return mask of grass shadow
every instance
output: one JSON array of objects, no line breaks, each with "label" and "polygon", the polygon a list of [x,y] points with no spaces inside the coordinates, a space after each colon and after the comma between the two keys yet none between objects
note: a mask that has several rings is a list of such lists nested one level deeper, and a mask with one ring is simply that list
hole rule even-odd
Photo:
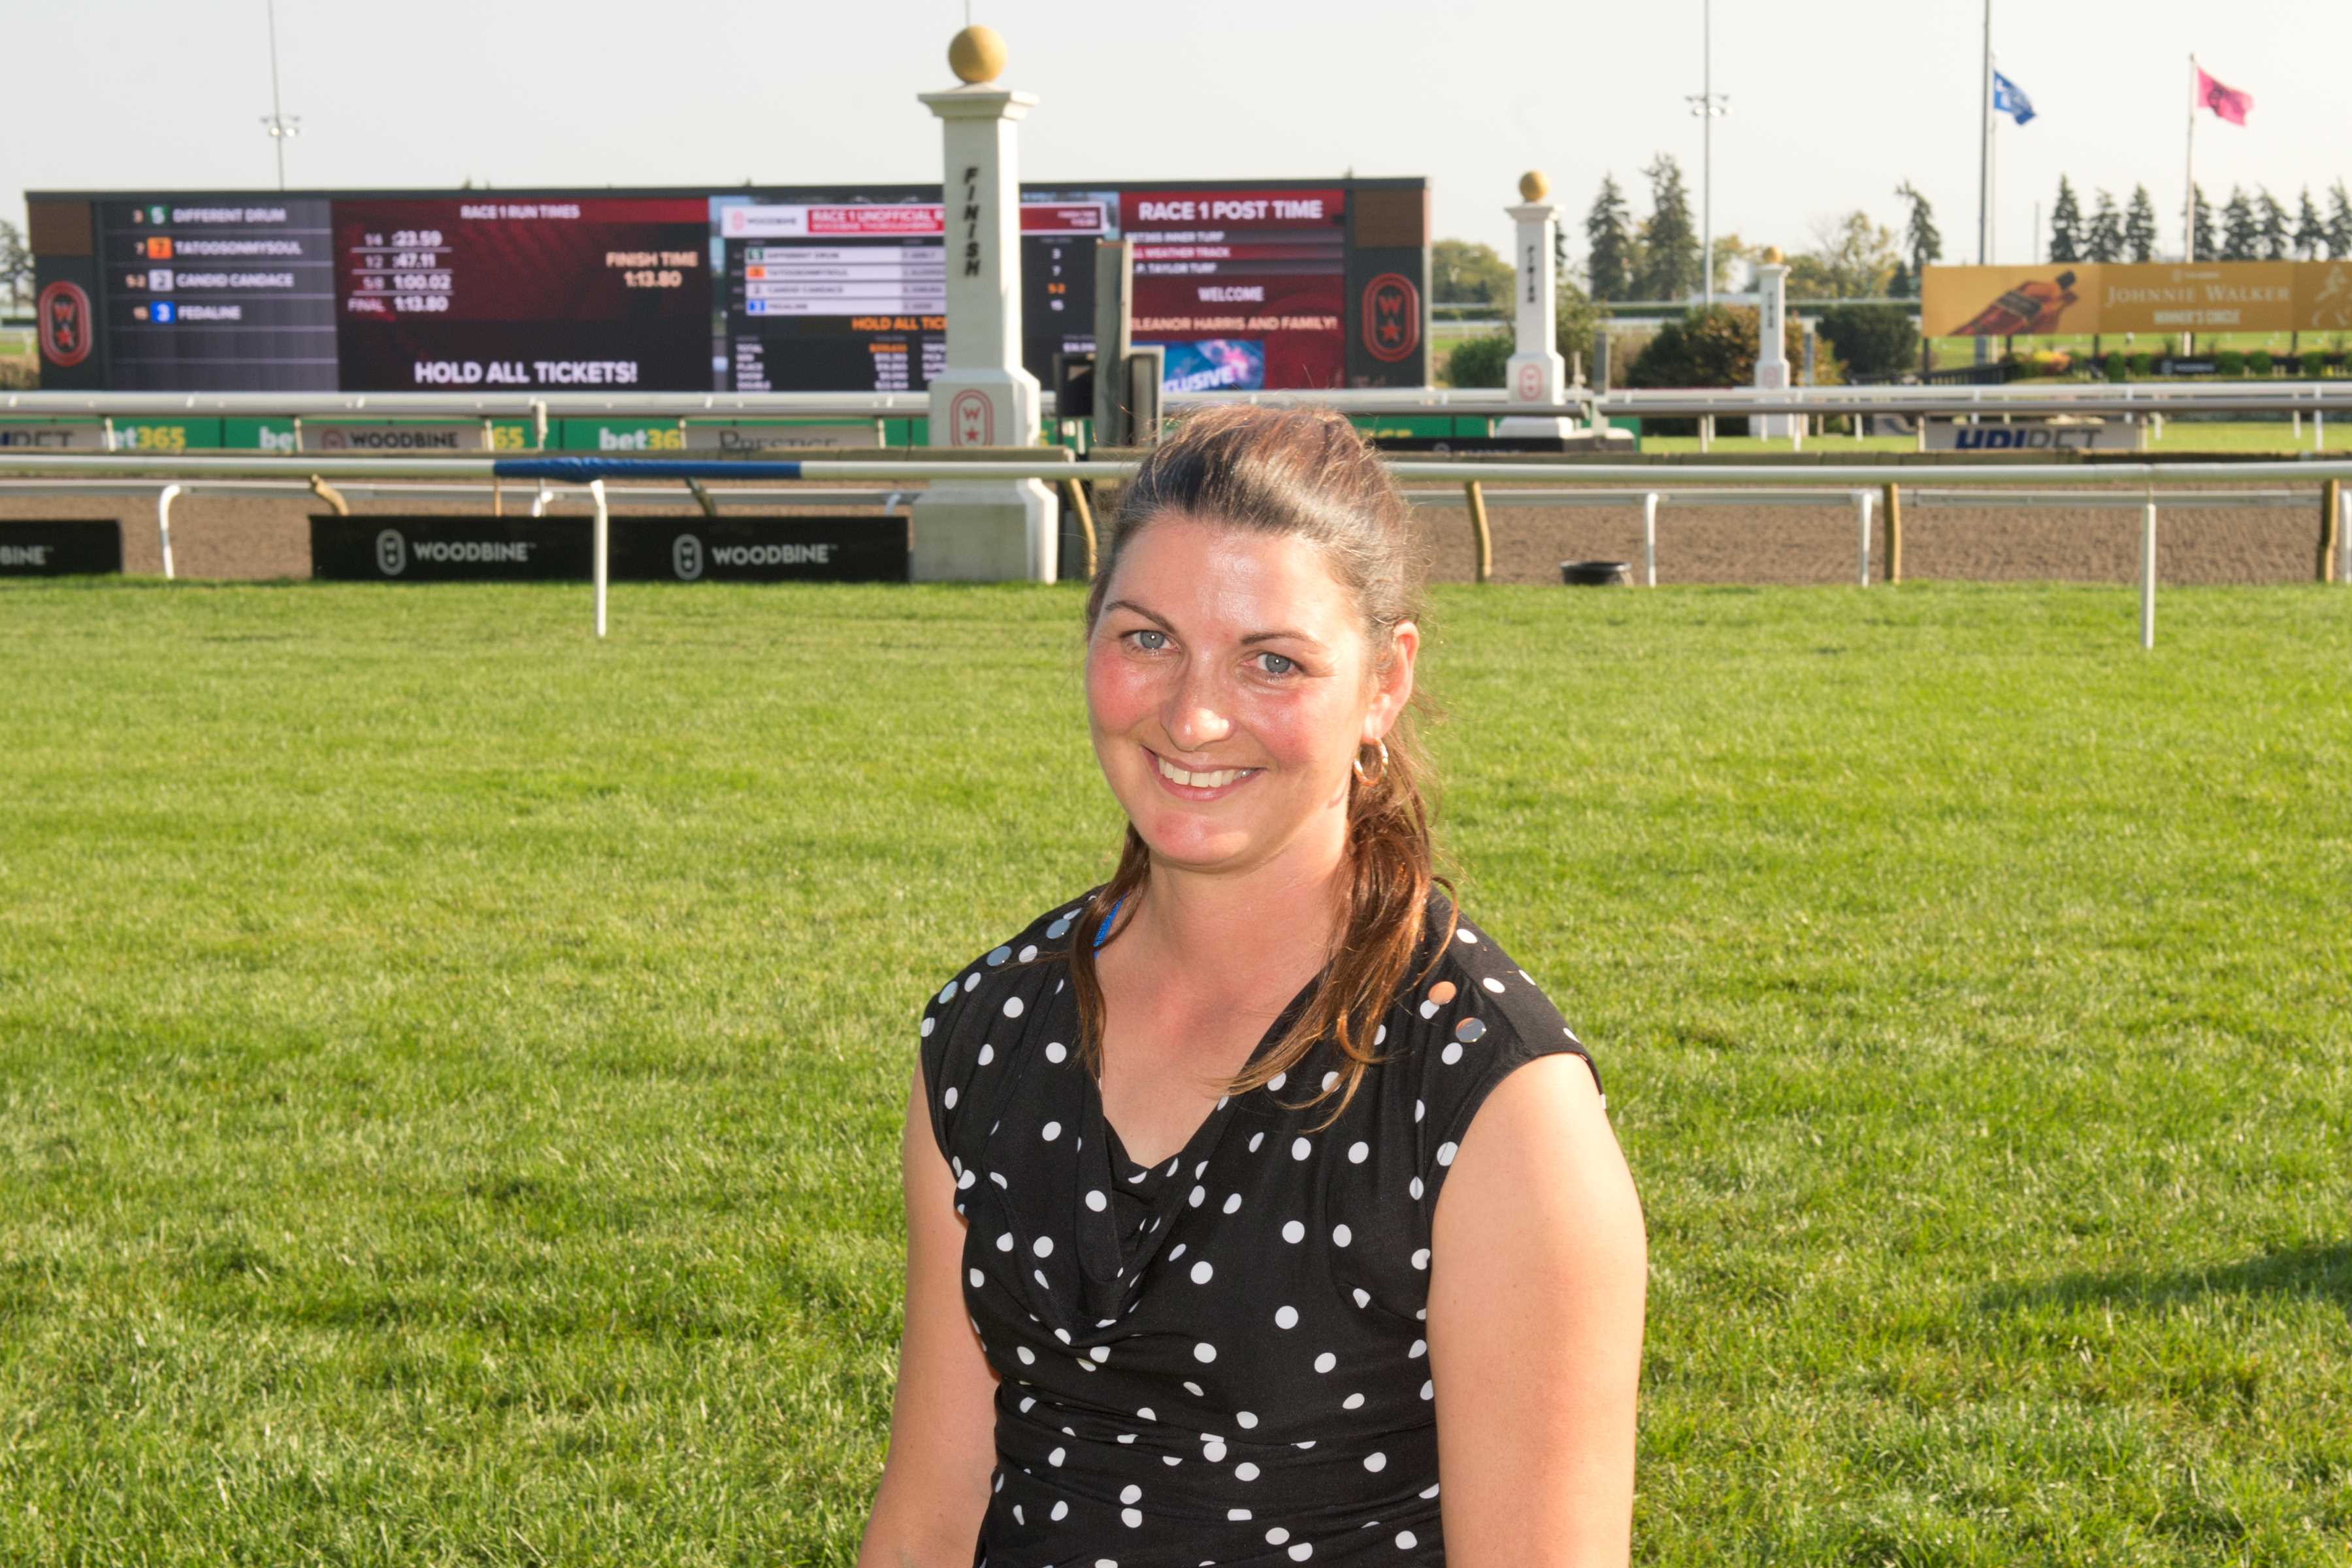
[{"label": "grass shadow", "polygon": [[2074,1272],[2037,1283],[1997,1287],[1983,1293],[1979,1303],[1988,1310],[2001,1310],[2036,1305],[2072,1307],[2089,1305],[2163,1306],[2220,1295],[2304,1296],[2334,1301],[2352,1314],[2352,1243],[2308,1245],[2268,1253],[2239,1262],[2163,1271],[2130,1270]]}]

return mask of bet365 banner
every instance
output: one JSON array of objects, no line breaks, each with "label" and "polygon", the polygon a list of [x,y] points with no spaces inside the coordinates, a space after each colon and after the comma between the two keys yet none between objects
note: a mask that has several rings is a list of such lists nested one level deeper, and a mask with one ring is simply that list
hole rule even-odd
[{"label": "bet365 banner", "polygon": [[2053,263],[2023,267],[1927,267],[1923,289],[1922,332],[1930,337],[2192,331],[2352,331],[2352,260],[2195,263]]}]

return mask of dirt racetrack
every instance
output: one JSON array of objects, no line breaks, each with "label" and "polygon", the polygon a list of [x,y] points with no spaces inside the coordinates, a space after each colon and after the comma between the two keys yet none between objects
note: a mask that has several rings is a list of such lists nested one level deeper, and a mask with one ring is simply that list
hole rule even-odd
[{"label": "dirt racetrack", "polygon": [[[1903,571],[1907,578],[2127,582],[2137,579],[2140,515],[2137,507],[1928,505],[1905,497]],[[1853,512],[1848,505],[1695,506],[1662,505],[1658,526],[1658,581],[1672,584],[1830,584],[1854,581],[1858,542]],[[2158,577],[2168,584],[2295,583],[2314,579],[2319,520],[2315,487],[2305,486],[2290,508],[2232,504],[2166,506],[2159,513]],[[172,511],[175,567],[181,576],[202,579],[304,578],[310,574],[307,519],[323,507],[315,500],[206,496],[200,491],[178,498]],[[1490,507],[1496,581],[1557,584],[1562,560],[1608,559],[1629,562],[1638,580],[1642,557],[1641,508],[1623,505]],[[39,498],[0,494],[0,530],[17,518],[115,518],[123,522],[126,571],[159,574],[160,553],[152,500],[117,497]],[[1437,581],[1467,581],[1474,574],[1467,510],[1456,503],[1416,505]],[[478,515],[488,509],[469,503],[360,501],[355,512]],[[1885,532],[1883,515],[1874,522],[1873,578],[1884,577]],[[585,517],[584,502],[566,502],[555,514]],[[528,505],[509,495],[510,512]],[[768,516],[789,510],[761,505]]]}]

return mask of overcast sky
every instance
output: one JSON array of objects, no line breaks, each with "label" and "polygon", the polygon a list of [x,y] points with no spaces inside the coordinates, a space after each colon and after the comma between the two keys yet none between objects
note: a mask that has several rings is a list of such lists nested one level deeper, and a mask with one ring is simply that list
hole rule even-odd
[{"label": "overcast sky", "polygon": [[[1426,174],[1433,183],[1437,234],[1506,244],[1516,177],[1529,165],[1546,169],[1573,224],[1606,171],[1632,188],[1654,152],[1674,152],[1699,187],[1700,127],[1684,99],[1701,89],[1701,0],[1600,4],[1496,0],[1202,0],[1155,5],[971,0],[1011,45],[1005,82],[1043,99],[1021,132],[1024,177],[1055,180]],[[912,95],[952,85],[943,47],[965,16],[964,0],[852,0],[851,4],[476,0],[277,0],[284,110],[302,121],[288,163],[295,187],[740,184],[936,181],[940,169],[937,124]],[[2167,247],[2179,247],[2190,51],[2256,103],[2246,129],[2200,118],[2197,176],[2217,205],[2232,183],[2266,184],[2285,202],[2352,173],[2344,80],[2352,60],[2352,4],[2343,0],[2078,0],[2070,5],[1994,0],[1999,66],[2030,93],[2041,117],[2000,129],[1996,259],[2023,261],[2062,171],[2084,187],[2150,188]],[[1713,157],[1716,230],[1801,250],[1816,223],[1860,205],[1893,226],[1906,177],[1932,199],[1953,260],[1975,260],[1981,0],[1714,0],[1715,88],[1730,97]],[[0,23],[12,68],[0,104],[0,203],[19,222],[23,189],[265,188],[274,185],[264,0],[5,0]]]}]

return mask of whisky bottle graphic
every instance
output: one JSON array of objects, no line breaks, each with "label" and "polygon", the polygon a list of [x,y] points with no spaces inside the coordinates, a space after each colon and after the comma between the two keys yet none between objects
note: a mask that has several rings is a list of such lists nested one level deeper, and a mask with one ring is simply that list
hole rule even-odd
[{"label": "whisky bottle graphic", "polygon": [[2053,280],[2032,279],[2004,292],[1958,329],[1954,335],[1993,336],[2049,333],[2056,329],[2061,314],[2079,299],[2071,289],[2076,275],[2070,270],[2059,273]]}]

